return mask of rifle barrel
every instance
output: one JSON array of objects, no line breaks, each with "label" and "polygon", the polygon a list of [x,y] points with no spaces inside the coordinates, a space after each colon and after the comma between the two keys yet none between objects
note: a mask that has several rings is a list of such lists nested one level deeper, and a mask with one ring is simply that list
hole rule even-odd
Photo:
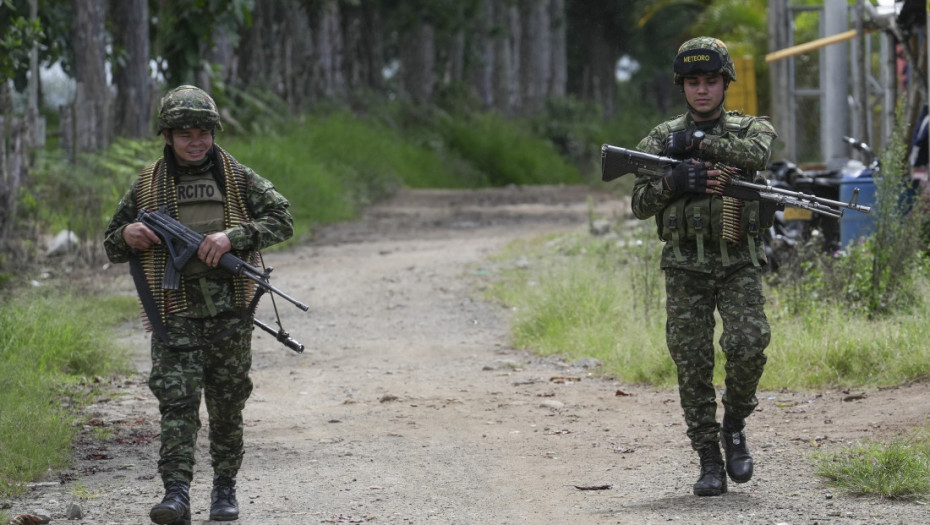
[{"label": "rifle barrel", "polygon": [[294,298],[276,287],[269,282],[265,273],[258,272],[254,266],[244,263],[240,268],[239,274],[251,280],[261,287],[281,297],[287,301],[293,304],[303,311],[309,311],[309,306]]},{"label": "rifle barrel", "polygon": [[267,324],[257,319],[253,319],[253,324],[270,334],[274,336],[277,341],[298,353],[302,353],[305,348],[303,344],[294,339],[286,332],[282,330],[276,330]]},{"label": "rifle barrel", "polygon": [[[768,184],[758,184],[736,179],[728,181],[729,184],[771,194],[779,194],[803,201],[824,205],[828,207],[845,208],[854,210],[862,213],[869,214],[871,209],[869,206],[865,206],[850,202],[849,203],[825,198],[810,194],[802,193],[775,187]],[[836,212],[838,217],[843,214],[840,212]]]}]

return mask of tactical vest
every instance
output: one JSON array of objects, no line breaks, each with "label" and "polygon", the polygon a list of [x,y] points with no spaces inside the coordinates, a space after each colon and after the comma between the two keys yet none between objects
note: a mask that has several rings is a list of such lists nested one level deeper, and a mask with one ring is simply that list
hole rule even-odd
[{"label": "tactical vest", "polygon": [[[769,218],[760,216],[760,201],[742,201],[733,197],[691,193],[685,193],[670,203],[656,218],[659,237],[672,245],[677,260],[684,261],[680,248],[683,242],[692,242],[696,244],[699,263],[705,263],[705,249],[714,244],[720,252],[724,266],[729,265],[728,246],[748,245],[754,266],[760,266],[757,254],[757,240],[763,231],[772,225]],[[733,112],[724,114],[725,134],[738,134],[751,125],[752,117]],[[667,123],[667,135],[687,128],[687,120],[684,115]],[[754,171],[735,166],[745,173],[755,175]]]},{"label": "tactical vest", "polygon": [[[222,195],[218,182],[209,175],[212,184],[206,185],[201,181],[191,180],[185,181],[168,174],[166,162],[163,157],[142,170],[136,183],[136,209],[153,211],[165,208],[168,213],[201,233],[210,233],[248,222],[250,218],[245,197],[248,182],[242,167],[235,159],[219,147],[215,145],[216,156],[226,195]],[[182,313],[189,308],[188,293],[195,292],[197,280],[187,277],[196,276],[197,268],[188,269],[189,263],[183,270],[184,277],[178,290],[163,290],[162,282],[168,257],[166,249],[158,247],[139,253],[149,288],[164,322],[167,315]],[[255,292],[254,282],[236,276],[233,280],[234,303],[238,308],[246,308]],[[253,264],[257,263],[257,252],[246,252],[234,250],[235,255]],[[184,198],[180,198],[179,191],[184,191]]]},{"label": "tactical vest", "polygon": [[[224,230],[224,210],[225,198],[222,191],[210,172],[201,174],[189,175],[180,175],[176,183],[178,210],[178,220],[195,231],[205,235]],[[222,276],[223,270],[210,268],[198,258],[192,257],[181,271],[184,277],[189,279],[204,276]]]}]

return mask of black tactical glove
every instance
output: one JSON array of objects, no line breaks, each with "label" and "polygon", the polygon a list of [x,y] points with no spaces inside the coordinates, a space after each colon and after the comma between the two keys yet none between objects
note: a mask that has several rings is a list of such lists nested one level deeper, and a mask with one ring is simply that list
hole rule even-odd
[{"label": "black tactical glove", "polygon": [[691,151],[696,150],[705,136],[705,132],[698,130],[684,130],[671,133],[666,140],[666,155],[678,158]]},{"label": "black tactical glove", "polygon": [[692,159],[687,161],[683,162],[672,169],[664,176],[663,181],[664,186],[673,194],[677,194],[686,192],[699,193],[706,193],[707,187],[707,169],[704,163]]}]

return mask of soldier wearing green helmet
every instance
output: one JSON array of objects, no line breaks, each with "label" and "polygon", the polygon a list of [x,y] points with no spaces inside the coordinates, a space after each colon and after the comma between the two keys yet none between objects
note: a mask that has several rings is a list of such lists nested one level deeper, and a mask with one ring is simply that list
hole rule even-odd
[{"label": "soldier wearing green helmet", "polygon": [[157,134],[162,134],[164,130],[198,128],[208,130],[222,130],[219,112],[214,100],[204,91],[194,86],[188,85],[183,85],[170,91],[162,98],[159,109]]},{"label": "soldier wearing green helmet", "polygon": [[[765,314],[761,275],[766,261],[761,234],[771,223],[775,208],[761,207],[758,202],[745,202],[715,193],[721,173],[717,163],[738,169],[740,178],[760,183],[759,171],[766,168],[776,133],[769,120],[724,109],[725,92],[737,76],[727,47],[720,39],[704,36],[685,41],[673,60],[674,81],[684,95],[687,112],[656,126],[636,147],[640,151],[684,160],[662,178],[636,177],[631,209],[638,219],[654,219],[659,237],[665,242],[661,262],[666,281],[667,345],[677,368],[680,399],[692,448],[699,454],[700,475],[692,490],[697,496],[712,496],[727,493],[727,479],[743,484],[752,478],[754,464],[746,443],[745,422],[757,405],[756,390],[767,358],[764,352],[770,341],[770,328]],[[719,343],[726,358],[725,390],[721,399],[724,410],[723,421],[718,423],[716,391],[713,383],[715,311],[721,316],[723,328]]]},{"label": "soldier wearing green helmet", "polygon": [[[288,201],[266,180],[214,143],[216,130],[222,130],[220,114],[213,98],[195,86],[184,85],[169,91],[161,100],[156,128],[166,141],[162,156],[144,168],[119,203],[105,234],[104,244],[109,260],[115,263],[129,262],[145,285],[138,288],[141,302],[155,306],[160,323],[145,322],[148,328],[158,327],[151,336],[152,367],[148,384],[158,401],[161,414],[161,443],[158,465],[166,496],[150,510],[149,519],[158,524],[189,525],[191,521],[189,491],[193,476],[201,397],[205,400],[209,421],[209,448],[214,475],[209,520],[230,521],[239,517],[235,480],[244,456],[242,411],[253,387],[250,377],[253,313],[249,307],[254,291],[247,281],[216,268],[221,257],[228,251],[256,265],[260,249],[287,240],[294,232]],[[136,219],[140,210],[154,211],[165,210],[181,222],[205,236],[195,256],[183,267],[179,289],[163,289],[167,252],[156,234]]]}]

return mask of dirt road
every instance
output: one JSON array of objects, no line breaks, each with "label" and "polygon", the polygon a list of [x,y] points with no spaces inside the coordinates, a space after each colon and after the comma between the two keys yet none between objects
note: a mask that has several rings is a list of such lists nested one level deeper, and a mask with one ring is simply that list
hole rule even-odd
[{"label": "dirt road", "polygon": [[[757,464],[755,479],[718,498],[695,498],[690,492],[699,467],[686,439],[677,394],[596,377],[588,360],[571,363],[518,351],[508,345],[508,311],[481,301],[473,284],[487,270],[481,262],[514,239],[559,230],[586,229],[589,191],[580,187],[488,189],[474,192],[406,191],[369,211],[361,222],[325,228],[315,241],[297,249],[265,255],[278,286],[312,305],[309,315],[279,301],[285,327],[308,348],[299,356],[256,331],[253,377],[256,389],[245,412],[247,455],[239,478],[240,524],[380,523],[385,524],[653,524],[910,524],[930,522],[930,509],[923,505],[854,498],[834,493],[814,476],[810,453],[870,437],[894,435],[927,420],[927,384],[873,392],[765,393],[747,431]],[[74,468],[34,487],[24,499],[12,502],[12,513],[46,509],[57,523],[64,523],[67,504],[77,502],[84,516],[71,524],[146,524],[149,509],[163,494],[155,469],[158,439],[156,403],[147,389],[147,341],[136,325],[124,341],[134,349],[140,374],[113,382],[121,396],[90,406]],[[194,523],[207,523],[210,475],[204,427],[192,495]],[[604,195],[593,196],[601,214],[626,213],[628,209]],[[133,293],[125,268],[112,268],[114,291]],[[267,299],[260,316],[270,320]]]}]

